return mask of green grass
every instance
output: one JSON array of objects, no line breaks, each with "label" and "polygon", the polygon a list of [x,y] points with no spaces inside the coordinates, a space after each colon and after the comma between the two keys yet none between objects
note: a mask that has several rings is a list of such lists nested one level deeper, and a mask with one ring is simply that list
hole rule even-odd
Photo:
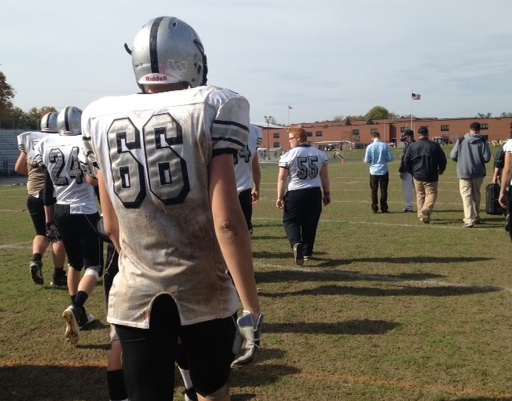
[{"label": "green grass", "polygon": [[[483,223],[472,230],[463,228],[463,216],[454,163],[449,161],[447,170],[440,180],[438,201],[430,225],[422,224],[413,213],[403,214],[403,198],[398,172],[398,161],[392,162],[389,194],[390,214],[371,213],[367,165],[361,162],[363,151],[344,152],[347,163],[333,162],[330,166],[332,204],[324,208],[315,246],[315,259],[300,267],[295,265],[281,222],[282,212],[275,207],[277,169],[276,165],[262,165],[262,197],[254,209],[253,252],[261,303],[266,316],[262,344],[256,363],[233,371],[232,400],[323,400],[370,401],[376,400],[469,401],[512,400],[512,310],[512,247],[501,216],[490,216],[482,212]],[[83,332],[79,346],[75,348],[63,342],[64,323],[60,315],[70,301],[66,292],[32,284],[28,270],[33,232],[25,204],[26,192],[23,186],[0,186],[0,249],[2,272],[0,276],[0,400],[107,400],[105,369],[109,346],[103,292],[99,285],[88,302],[88,310],[100,319],[92,328]],[[50,282],[51,264],[48,253],[44,260],[45,281]],[[400,148],[394,153],[399,160]]]}]

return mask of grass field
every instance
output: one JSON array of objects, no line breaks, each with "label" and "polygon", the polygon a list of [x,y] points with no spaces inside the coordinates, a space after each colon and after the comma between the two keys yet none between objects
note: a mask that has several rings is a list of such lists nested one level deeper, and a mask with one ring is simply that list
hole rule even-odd
[{"label": "grass field", "polygon": [[[334,162],[329,166],[332,204],[324,208],[318,232],[314,259],[300,267],[295,265],[281,223],[281,211],[275,208],[277,165],[262,166],[262,196],[254,211],[253,251],[261,303],[266,316],[261,349],[256,362],[232,373],[232,399],[236,401],[344,400],[348,401],[375,400],[469,401],[512,400],[512,247],[501,216],[489,216],[482,210],[483,223],[472,229],[462,228],[462,209],[454,163],[449,161],[447,170],[440,180],[438,201],[430,225],[422,224],[413,213],[402,213],[403,202],[397,162],[392,162],[389,194],[390,214],[372,214],[369,201],[368,166],[361,162],[363,151],[344,152],[346,163]],[[64,323],[60,313],[70,304],[67,291],[33,285],[28,270],[33,230],[25,205],[26,191],[24,186],[0,186],[0,378],[0,400],[108,401],[105,373],[109,344],[102,287],[98,286],[88,302],[88,310],[100,319],[82,335],[79,346],[75,348],[64,342]],[[50,282],[51,266],[49,255],[45,255],[45,281]],[[183,400],[178,387],[176,399]],[[400,148],[394,153],[399,160]]]}]

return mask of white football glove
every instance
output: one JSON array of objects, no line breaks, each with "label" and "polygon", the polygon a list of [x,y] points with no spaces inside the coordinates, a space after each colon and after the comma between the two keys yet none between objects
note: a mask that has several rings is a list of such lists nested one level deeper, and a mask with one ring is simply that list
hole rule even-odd
[{"label": "white football glove", "polygon": [[51,243],[55,243],[61,240],[61,237],[58,229],[55,223],[51,222],[46,224],[46,236]]},{"label": "white football glove", "polygon": [[254,323],[252,315],[250,312],[244,310],[242,316],[237,319],[237,329],[234,345],[235,356],[240,351],[241,355],[232,362],[231,367],[234,367],[246,364],[253,360],[256,352],[260,345],[260,334],[263,321],[263,314],[260,314],[256,323],[256,328],[254,328]]}]

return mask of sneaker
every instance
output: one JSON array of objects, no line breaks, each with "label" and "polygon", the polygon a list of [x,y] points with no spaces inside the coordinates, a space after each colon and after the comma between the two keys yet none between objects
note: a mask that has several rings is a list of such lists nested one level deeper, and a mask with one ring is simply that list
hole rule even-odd
[{"label": "sneaker", "polygon": [[465,224],[464,227],[467,228],[472,228],[475,226],[472,224]]},{"label": "sneaker", "polygon": [[405,208],[403,211],[403,213],[413,213],[413,210],[411,209]]},{"label": "sneaker", "polygon": [[303,257],[304,261],[308,261],[313,259],[313,256],[311,255],[304,255]]},{"label": "sneaker", "polygon": [[64,270],[62,269],[58,269],[54,271],[52,281],[50,282],[50,286],[57,287],[67,287],[67,276]]},{"label": "sneaker", "polygon": [[197,395],[196,392],[193,387],[189,389],[187,389],[183,392],[185,401],[198,401]]},{"label": "sneaker", "polygon": [[66,322],[66,327],[65,336],[66,340],[70,342],[73,345],[77,345],[79,340],[80,334],[79,329],[78,320],[80,313],[78,309],[74,305],[71,305],[63,312],[62,316]]},{"label": "sneaker", "polygon": [[303,251],[303,247],[302,243],[295,243],[293,247],[294,258],[297,265],[303,265],[304,261]]},{"label": "sneaker", "polygon": [[427,211],[423,211],[422,214],[422,219],[423,223],[428,224],[430,223],[430,216],[428,212]]},{"label": "sneaker", "polygon": [[30,270],[32,279],[36,285],[42,285],[44,284],[44,280],[42,272],[42,268],[43,264],[41,261],[32,261],[30,264]]}]

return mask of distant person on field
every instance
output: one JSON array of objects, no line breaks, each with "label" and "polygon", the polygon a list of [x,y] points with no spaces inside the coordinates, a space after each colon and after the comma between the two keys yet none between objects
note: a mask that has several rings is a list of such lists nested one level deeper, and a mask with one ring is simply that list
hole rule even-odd
[{"label": "distant person on field", "polygon": [[500,205],[506,209],[506,228],[510,235],[511,239],[512,239],[511,215],[512,211],[512,196],[511,192],[512,184],[512,140],[510,140],[505,143],[503,147],[504,153],[504,163],[502,171],[501,179],[502,184],[500,190],[500,194],[499,201]]},{"label": "distant person on field", "polygon": [[413,201],[415,192],[414,189],[414,184],[413,177],[410,172],[408,172],[406,167],[404,163],[404,157],[407,150],[410,144],[415,142],[414,137],[414,132],[408,128],[404,132],[400,140],[404,142],[404,148],[401,159],[399,170],[400,177],[402,181],[402,188],[404,196],[405,203],[403,213],[413,213]]},{"label": "distant person on field", "polygon": [[[32,280],[35,284],[44,285],[44,280],[42,268],[43,266],[42,258],[50,243],[46,235],[46,230],[44,202],[45,167],[34,165],[35,148],[38,142],[48,135],[57,135],[57,112],[51,112],[44,115],[41,120],[41,131],[29,132],[24,132],[17,137],[20,154],[15,165],[15,170],[18,174],[28,176],[27,181],[27,189],[28,193],[27,204],[27,210],[29,211],[36,233],[32,243],[32,259],[29,266]],[[52,254],[54,266],[53,276],[50,285],[58,287],[66,287],[67,283],[67,279],[64,267],[66,255],[63,243],[60,240],[52,244]]]},{"label": "distant person on field", "polygon": [[388,163],[393,161],[394,159],[390,146],[380,140],[380,132],[372,132],[373,143],[366,148],[364,160],[365,163],[370,164],[370,177],[371,199],[371,208],[373,213],[377,213],[379,209],[378,191],[380,186],[380,207],[382,213],[389,213],[388,202],[388,192],[389,176]]},{"label": "distant person on field", "polygon": [[463,202],[464,216],[464,227],[471,228],[476,224],[480,223],[481,186],[486,175],[486,168],[485,164],[489,162],[492,156],[490,147],[488,141],[480,135],[481,125],[477,122],[470,123],[470,131],[457,141],[450,154],[450,158],[457,163],[457,175],[459,179],[459,188],[461,197]]},{"label": "distant person on field", "polygon": [[249,137],[247,145],[235,155],[235,173],[237,185],[237,190],[239,199],[250,234],[252,235],[253,231],[252,218],[252,205],[258,202],[260,197],[260,193],[261,173],[257,149],[260,147],[262,140],[262,133],[260,128],[254,125],[249,125]]},{"label": "distant person on field", "polygon": [[283,225],[291,247],[293,251],[295,261],[297,265],[302,265],[304,261],[312,258],[318,224],[322,210],[322,203],[325,207],[331,202],[330,193],[330,185],[328,173],[328,157],[326,153],[308,144],[306,131],[302,128],[297,127],[289,129],[288,134],[291,150],[283,155],[279,161],[279,172],[277,184],[277,196],[276,207],[283,209]]},{"label": "distant person on field", "polygon": [[441,147],[438,143],[429,140],[429,133],[427,127],[420,127],[418,131],[418,140],[410,144],[404,156],[403,161],[407,171],[413,175],[417,201],[417,212],[418,218],[426,224],[430,223],[430,217],[433,211],[438,194],[438,184],[439,176],[446,170],[447,160],[445,154]]}]

